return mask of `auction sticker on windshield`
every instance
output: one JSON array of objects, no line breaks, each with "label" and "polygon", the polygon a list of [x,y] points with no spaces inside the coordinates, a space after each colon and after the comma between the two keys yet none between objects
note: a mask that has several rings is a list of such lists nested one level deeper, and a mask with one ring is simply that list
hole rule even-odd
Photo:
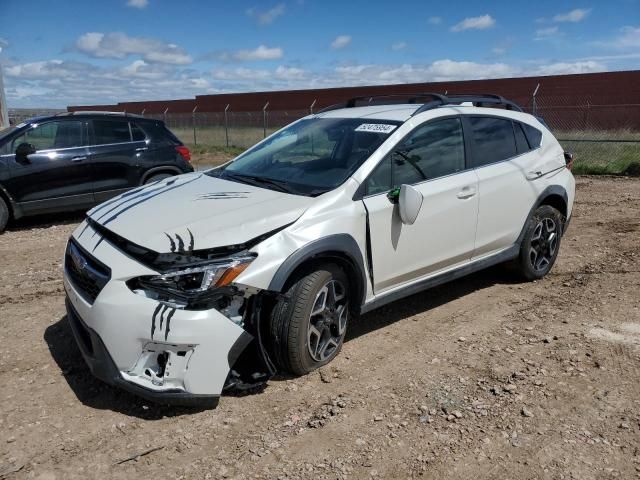
[{"label": "auction sticker on windshield", "polygon": [[382,133],[387,134],[393,131],[397,127],[396,125],[382,124],[362,124],[355,129],[356,132],[367,132]]}]

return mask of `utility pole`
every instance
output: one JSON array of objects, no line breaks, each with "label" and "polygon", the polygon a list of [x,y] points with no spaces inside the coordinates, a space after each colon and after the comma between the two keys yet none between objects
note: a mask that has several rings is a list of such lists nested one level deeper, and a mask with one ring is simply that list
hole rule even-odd
[{"label": "utility pole", "polygon": [[8,110],[7,106],[6,101],[4,86],[2,68],[0,64],[0,129],[9,128]]}]

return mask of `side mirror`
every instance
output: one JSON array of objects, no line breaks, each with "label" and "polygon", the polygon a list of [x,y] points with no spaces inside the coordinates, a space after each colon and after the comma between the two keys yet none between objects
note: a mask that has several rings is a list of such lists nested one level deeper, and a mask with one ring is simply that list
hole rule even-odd
[{"label": "side mirror", "polygon": [[404,224],[411,225],[416,221],[423,202],[423,195],[418,190],[411,186],[404,183],[400,188],[398,205],[399,203],[399,212],[401,220]]},{"label": "side mirror", "polygon": [[35,146],[29,143],[23,142],[18,145],[15,152],[15,161],[22,163],[28,163],[29,161],[28,156],[36,152]]}]

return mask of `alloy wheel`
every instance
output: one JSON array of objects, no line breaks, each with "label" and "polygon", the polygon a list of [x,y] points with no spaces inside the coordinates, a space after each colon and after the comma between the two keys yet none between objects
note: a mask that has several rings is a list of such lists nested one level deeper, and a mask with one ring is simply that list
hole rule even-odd
[{"label": "alloy wheel", "polygon": [[530,241],[529,258],[533,269],[537,271],[542,271],[548,268],[555,256],[558,245],[558,230],[556,222],[552,218],[546,217],[539,221],[535,227]]},{"label": "alloy wheel", "polygon": [[308,350],[312,359],[317,362],[323,362],[332,356],[339,348],[343,340],[346,329],[348,317],[348,302],[346,289],[342,282],[332,279],[323,286],[316,296],[308,322],[307,341]]}]

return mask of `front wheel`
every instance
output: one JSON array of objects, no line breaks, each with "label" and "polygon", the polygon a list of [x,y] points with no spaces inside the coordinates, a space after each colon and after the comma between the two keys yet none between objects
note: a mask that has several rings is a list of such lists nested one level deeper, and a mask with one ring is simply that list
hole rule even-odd
[{"label": "front wheel", "polygon": [[285,296],[277,302],[272,312],[270,322],[270,332],[273,357],[280,369],[298,375],[304,375],[332,361],[341,350],[348,324],[350,295],[348,279],[344,271],[335,265],[325,265],[305,275],[290,286]]},{"label": "front wheel", "polygon": [[550,271],[556,260],[559,251],[563,226],[561,212],[547,204],[537,208],[529,222],[520,248],[520,253],[515,266],[521,277],[530,281],[542,278]]}]

